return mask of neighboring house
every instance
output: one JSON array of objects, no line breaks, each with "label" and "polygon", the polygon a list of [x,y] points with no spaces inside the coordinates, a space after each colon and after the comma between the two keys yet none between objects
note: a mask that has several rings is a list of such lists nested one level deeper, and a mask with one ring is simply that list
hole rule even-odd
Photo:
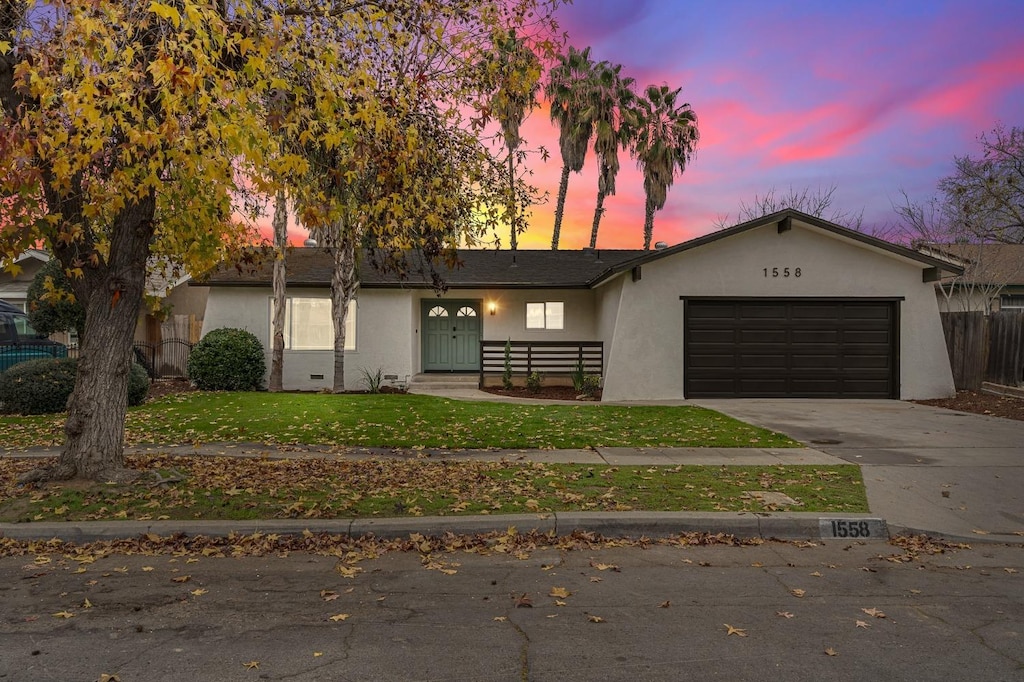
[{"label": "neighboring house", "polygon": [[156,261],[151,261],[148,271],[145,292],[146,301],[140,312],[135,334],[135,343],[159,344],[164,341],[178,340],[194,344],[200,338],[209,288],[201,286],[189,286],[193,278],[178,266],[167,263],[162,265]]},{"label": "neighboring house", "polygon": [[966,312],[977,311],[988,313],[1004,310],[1024,310],[1024,244],[929,244],[918,248],[922,253],[946,259],[952,263],[963,267],[963,274],[946,277],[935,285],[940,312]]},{"label": "neighboring house", "polygon": [[[356,386],[363,368],[400,376],[429,372],[477,372],[480,368],[480,341],[593,342],[603,346],[603,400],[650,400],[707,397],[824,397],[920,399],[952,395],[953,385],[932,283],[944,274],[961,270],[948,262],[789,209],[669,248],[652,251],[461,251],[464,268],[442,273],[449,289],[440,297],[425,283],[405,281],[361,267],[361,286],[349,317],[346,384]],[[288,307],[284,379],[286,389],[315,390],[331,386],[330,257],[318,249],[294,249],[288,256]],[[210,289],[202,333],[221,327],[240,327],[255,333],[270,354],[271,262],[250,274],[225,265],[201,281]]]},{"label": "neighboring house", "polygon": [[28,249],[14,260],[14,264],[19,267],[17,274],[11,274],[6,267],[7,262],[0,264],[0,298],[23,311],[27,311],[26,305],[27,299],[27,292],[36,274],[50,258],[47,252],[37,249]]}]

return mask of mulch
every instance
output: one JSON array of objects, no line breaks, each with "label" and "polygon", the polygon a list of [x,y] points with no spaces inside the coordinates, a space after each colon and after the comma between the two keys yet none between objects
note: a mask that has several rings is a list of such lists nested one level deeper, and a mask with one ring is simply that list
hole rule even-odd
[{"label": "mulch", "polygon": [[975,391],[963,390],[958,392],[954,398],[912,401],[915,403],[966,412],[1024,421],[1024,399],[1015,397],[994,395]]},{"label": "mulch", "polygon": [[497,395],[519,398],[573,401],[599,401],[601,397],[600,390],[592,397],[583,398],[572,386],[543,386],[533,392],[523,387],[515,387],[508,389],[496,386],[479,389],[485,392]]}]

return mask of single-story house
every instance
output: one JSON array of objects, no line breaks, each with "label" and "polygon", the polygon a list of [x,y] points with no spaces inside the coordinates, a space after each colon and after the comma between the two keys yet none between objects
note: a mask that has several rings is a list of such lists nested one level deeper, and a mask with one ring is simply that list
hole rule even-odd
[{"label": "single-story house", "polygon": [[[506,340],[541,351],[549,345],[599,350],[604,400],[648,400],[708,397],[821,397],[921,399],[952,395],[954,390],[933,285],[943,274],[961,271],[955,264],[792,210],[785,210],[668,248],[650,251],[584,250],[539,251],[461,250],[462,268],[441,272],[449,288],[439,297],[427,282],[404,280],[360,267],[361,284],[349,316],[346,384],[357,386],[363,369],[381,369],[394,377],[436,372],[480,372],[484,351],[500,354]],[[284,380],[286,389],[313,390],[330,387],[333,369],[329,290],[331,258],[320,249],[294,249],[288,257],[288,300]],[[198,282],[210,288],[202,330],[234,326],[252,331],[265,345],[270,366],[271,262],[251,273],[226,265]]]},{"label": "single-story house", "polygon": [[918,248],[924,253],[945,259],[963,268],[962,274],[951,274],[935,284],[940,312],[983,312],[987,314],[1004,310],[1024,310],[1024,244],[927,244]]},{"label": "single-story house", "polygon": [[24,312],[27,312],[27,291],[39,270],[51,259],[46,251],[38,249],[27,249],[12,261],[16,267],[16,273],[12,274],[7,268],[8,262],[0,263],[0,298]]}]

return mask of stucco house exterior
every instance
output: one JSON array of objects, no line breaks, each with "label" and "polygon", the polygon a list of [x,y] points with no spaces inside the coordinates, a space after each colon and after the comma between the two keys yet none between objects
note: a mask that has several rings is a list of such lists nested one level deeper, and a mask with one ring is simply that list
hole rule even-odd
[{"label": "stucco house exterior", "polygon": [[[349,316],[346,384],[357,385],[363,368],[401,377],[432,372],[480,372],[482,344],[503,345],[505,341],[599,347],[604,400],[650,400],[707,397],[822,397],[919,399],[952,395],[954,390],[933,285],[943,274],[961,271],[955,264],[794,211],[786,210],[668,248],[651,251],[462,251],[463,268],[441,272],[448,288],[440,297],[427,283],[400,279],[360,267],[361,285]],[[318,249],[294,249],[288,257],[288,300],[284,381],[287,389],[315,390],[331,386],[330,257]],[[267,347],[269,368],[272,263],[250,273],[226,265],[195,283],[209,288],[202,333],[225,326],[251,330]]]}]

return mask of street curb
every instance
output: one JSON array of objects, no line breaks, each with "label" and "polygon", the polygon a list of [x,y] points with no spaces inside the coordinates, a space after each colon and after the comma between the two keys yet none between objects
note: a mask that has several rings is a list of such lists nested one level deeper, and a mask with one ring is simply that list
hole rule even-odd
[{"label": "street curb", "polygon": [[559,512],[545,514],[439,517],[420,517],[320,520],[184,521],[120,522],[0,523],[0,537],[18,540],[43,540],[56,539],[77,543],[135,538],[147,534],[166,536],[178,534],[223,537],[231,535],[271,534],[294,535],[307,532],[357,537],[367,535],[385,538],[407,537],[411,532],[431,537],[445,534],[468,535],[506,531],[513,527],[520,532],[532,531],[566,536],[576,531],[588,532],[611,538],[660,538],[686,533],[724,534],[746,539],[812,540],[842,539],[823,532],[832,518],[871,523],[885,530],[873,536],[859,539],[888,541],[889,533],[886,521],[865,514],[825,515],[810,513],[627,512]]},{"label": "street curb", "polygon": [[922,529],[900,525],[890,525],[890,531],[893,536],[913,536],[924,535],[932,538],[954,543],[959,543],[971,545],[982,544],[1011,545],[1024,545],[1024,536],[993,533],[982,535],[973,535],[967,536],[939,531]]}]

